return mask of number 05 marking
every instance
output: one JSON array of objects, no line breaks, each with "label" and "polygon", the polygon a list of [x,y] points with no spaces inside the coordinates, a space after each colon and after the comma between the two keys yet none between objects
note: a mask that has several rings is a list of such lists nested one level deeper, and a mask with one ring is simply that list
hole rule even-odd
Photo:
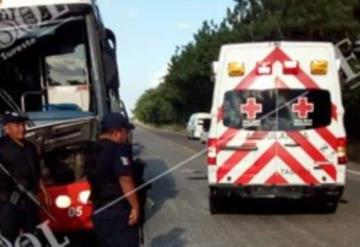
[{"label": "number 05 marking", "polygon": [[77,206],[75,207],[70,207],[68,210],[68,215],[70,218],[81,217],[83,214],[83,207],[81,206]]}]

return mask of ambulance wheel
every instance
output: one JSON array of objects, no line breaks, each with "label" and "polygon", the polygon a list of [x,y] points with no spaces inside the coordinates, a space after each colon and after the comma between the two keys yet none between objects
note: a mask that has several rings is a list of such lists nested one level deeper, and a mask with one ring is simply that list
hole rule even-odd
[{"label": "ambulance wheel", "polygon": [[220,199],[217,197],[219,196],[211,195],[209,197],[209,206],[210,214],[214,215],[219,213],[220,211]]},{"label": "ambulance wheel", "polygon": [[327,214],[332,214],[336,213],[338,206],[338,200],[327,200],[329,201],[324,201],[321,206],[322,206],[322,212],[326,213]]}]

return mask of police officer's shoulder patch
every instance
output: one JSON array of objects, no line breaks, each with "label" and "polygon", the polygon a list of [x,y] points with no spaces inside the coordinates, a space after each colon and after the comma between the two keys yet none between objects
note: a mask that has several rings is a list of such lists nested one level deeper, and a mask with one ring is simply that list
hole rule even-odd
[{"label": "police officer's shoulder patch", "polygon": [[123,165],[126,166],[130,165],[130,161],[128,157],[123,156],[121,157],[120,158],[120,159]]}]

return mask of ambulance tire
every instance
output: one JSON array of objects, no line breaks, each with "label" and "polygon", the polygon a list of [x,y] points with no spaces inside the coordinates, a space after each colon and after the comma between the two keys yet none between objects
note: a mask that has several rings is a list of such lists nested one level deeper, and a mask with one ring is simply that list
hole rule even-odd
[{"label": "ambulance tire", "polygon": [[220,213],[221,210],[219,209],[221,208],[220,205],[221,201],[219,197],[215,195],[209,195],[209,206],[210,214],[213,215]]},{"label": "ambulance tire", "polygon": [[339,200],[335,200],[335,199],[333,200],[329,200],[322,202],[321,208],[323,213],[328,214],[332,214],[336,213],[338,206]]}]

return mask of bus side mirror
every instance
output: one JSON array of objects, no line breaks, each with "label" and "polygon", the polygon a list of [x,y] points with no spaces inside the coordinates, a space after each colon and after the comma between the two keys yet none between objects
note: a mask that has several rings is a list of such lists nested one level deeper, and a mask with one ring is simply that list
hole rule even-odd
[{"label": "bus side mirror", "polygon": [[116,37],[113,31],[109,29],[106,29],[106,41],[111,49],[116,53],[117,42]]},{"label": "bus side mirror", "polygon": [[104,72],[105,80],[107,87],[112,89],[114,92],[118,91],[118,90],[120,86],[120,81],[118,72],[118,68],[116,52],[116,48],[117,44],[115,35],[111,30],[107,29],[106,28],[105,35],[105,36],[102,43],[103,49],[102,53],[103,61],[103,68]]}]

